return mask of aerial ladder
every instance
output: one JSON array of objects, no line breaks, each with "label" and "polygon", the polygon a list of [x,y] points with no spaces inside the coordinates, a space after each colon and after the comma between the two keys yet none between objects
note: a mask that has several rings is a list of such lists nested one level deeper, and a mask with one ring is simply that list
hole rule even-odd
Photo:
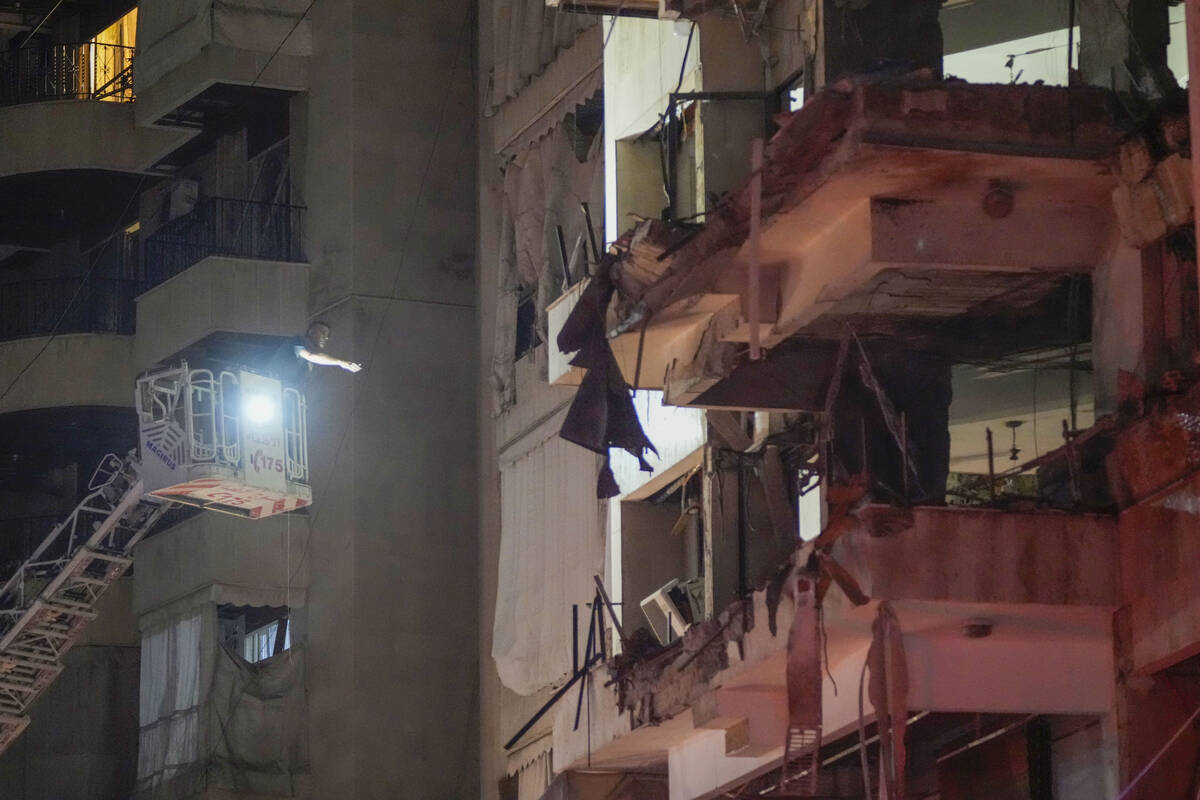
[{"label": "aerial ladder", "polygon": [[138,412],[140,447],[124,457],[108,454],[94,472],[82,501],[34,549],[0,588],[0,753],[4,752],[29,724],[29,707],[64,669],[63,658],[97,614],[98,599],[132,566],[135,547],[176,503],[258,519],[308,506],[312,498],[308,482],[306,408],[303,393],[273,378],[246,370],[194,368],[185,363],[139,377],[135,405]]}]

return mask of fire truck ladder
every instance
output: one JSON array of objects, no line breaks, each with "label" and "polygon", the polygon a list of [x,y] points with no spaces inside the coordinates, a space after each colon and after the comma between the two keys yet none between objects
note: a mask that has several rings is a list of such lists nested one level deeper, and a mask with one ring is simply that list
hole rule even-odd
[{"label": "fire truck ladder", "polygon": [[144,494],[136,455],[122,459],[110,454],[101,462],[91,480],[88,493],[65,520],[55,527],[0,589],[0,753],[4,752],[29,723],[28,708],[63,669],[62,657],[78,639],[88,622],[96,617],[95,605],[99,598],[132,564],[132,549],[172,504]]}]

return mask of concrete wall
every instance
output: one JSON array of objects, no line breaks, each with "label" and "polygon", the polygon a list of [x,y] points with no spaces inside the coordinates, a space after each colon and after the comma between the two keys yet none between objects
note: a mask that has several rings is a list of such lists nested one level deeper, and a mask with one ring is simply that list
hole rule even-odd
[{"label": "concrete wall", "polygon": [[217,257],[205,259],[176,276],[141,295],[137,300],[137,334],[135,338],[135,362],[138,369],[145,369],[216,331],[229,331],[276,336],[293,336],[301,334],[307,326],[306,301],[308,266],[303,264]]},{"label": "concrete wall", "polygon": [[668,94],[675,91],[686,50],[687,58],[681,92],[700,89],[698,32],[693,39],[691,50],[687,51],[687,26],[682,24],[677,30],[672,23],[636,18],[618,17],[614,24],[607,17],[604,22],[608,42],[605,48],[604,71],[605,106],[604,110],[606,226],[606,240],[611,241],[632,224],[631,219],[619,217],[617,211],[617,176],[622,168],[619,162],[616,141],[643,133],[655,124],[666,107]]},{"label": "concrete wall", "polygon": [[313,51],[307,128],[308,158],[306,181],[312,274],[309,310],[331,324],[337,349],[366,366],[357,376],[331,369],[313,373],[308,389],[314,500],[309,558],[315,566],[310,583],[308,688],[315,797],[426,798],[470,797],[476,793],[478,589],[475,483],[476,343],[474,335],[474,137],[473,116],[470,4],[463,2],[406,5],[402,13],[384,0],[335,0],[313,6]]},{"label": "concrete wall", "polygon": [[[64,334],[56,337],[0,404],[0,414],[29,409],[74,406],[132,406],[135,374],[133,354],[133,337],[113,334]],[[46,337],[36,337],[0,343],[0,375],[14,376],[30,362],[46,343]]]},{"label": "concrete wall", "polygon": [[1092,328],[1092,344],[1094,368],[1094,403],[1096,416],[1116,411],[1118,373],[1122,370],[1145,377],[1142,264],[1140,252],[1120,245],[1093,273]]}]

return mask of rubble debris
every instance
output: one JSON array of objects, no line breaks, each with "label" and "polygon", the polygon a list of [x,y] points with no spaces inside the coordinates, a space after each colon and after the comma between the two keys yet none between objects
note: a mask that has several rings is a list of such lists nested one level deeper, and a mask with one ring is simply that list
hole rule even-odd
[{"label": "rubble debris", "polygon": [[1192,223],[1192,170],[1187,115],[1171,116],[1122,142],[1109,164],[1120,181],[1112,195],[1113,206],[1124,242],[1132,246],[1142,248]]}]

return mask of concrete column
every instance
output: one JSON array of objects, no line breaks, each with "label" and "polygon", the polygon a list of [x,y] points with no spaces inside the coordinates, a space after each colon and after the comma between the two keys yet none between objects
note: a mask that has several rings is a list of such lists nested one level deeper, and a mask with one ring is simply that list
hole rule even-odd
[{"label": "concrete column", "polygon": [[333,328],[330,350],[366,364],[357,376],[330,368],[315,370],[309,383],[310,459],[313,470],[309,661],[310,736],[314,797],[407,798],[418,800],[477,795],[478,586],[476,512],[476,352],[474,294],[475,149],[471,3],[461,0],[433,4],[379,0],[328,0],[312,7],[314,46],[307,137],[306,193],[309,208],[310,312]]},{"label": "concrete column", "polygon": [[[1187,0],[1185,9],[1187,53],[1188,57],[1189,75],[1200,75],[1200,0]],[[1200,80],[1189,80],[1188,90],[1189,121],[1190,125],[1189,142],[1200,142]],[[1192,157],[1193,181],[1193,197],[1200,197],[1200,158]],[[1200,214],[1194,214],[1194,223],[1197,235],[1196,241],[1200,241]],[[1200,258],[1196,260],[1200,267]]]}]

